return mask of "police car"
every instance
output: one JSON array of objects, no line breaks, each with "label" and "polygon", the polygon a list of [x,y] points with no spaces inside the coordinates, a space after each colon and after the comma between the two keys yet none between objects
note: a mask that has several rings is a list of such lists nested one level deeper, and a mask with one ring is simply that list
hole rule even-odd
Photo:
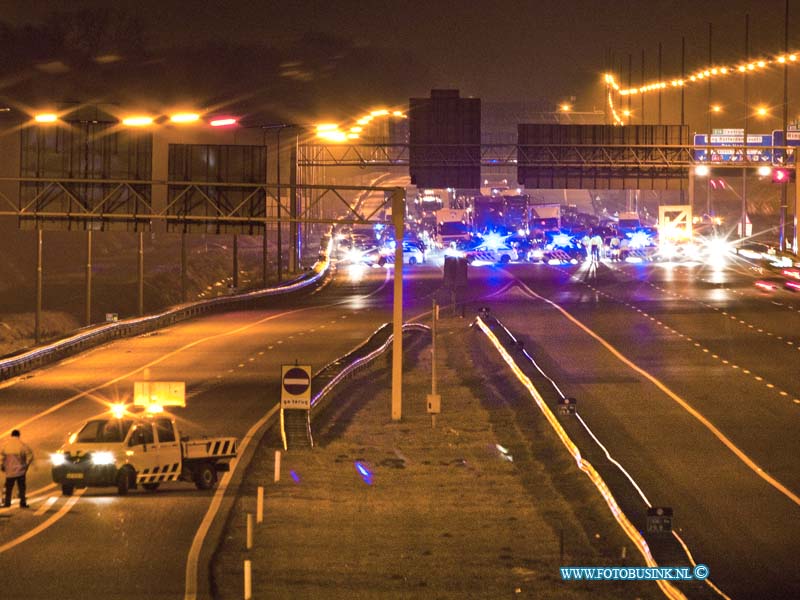
[{"label": "police car", "polygon": [[[72,495],[75,488],[98,487],[116,487],[119,494],[124,495],[141,485],[145,490],[155,491],[162,482],[191,481],[200,489],[210,489],[216,485],[219,472],[229,471],[229,461],[237,456],[237,439],[233,437],[200,438],[196,439],[182,438],[174,418],[164,411],[163,406],[157,401],[135,402],[133,406],[115,405],[108,414],[87,421],[77,432],[70,435],[67,443],[51,456],[53,481],[60,486],[64,495]],[[173,406],[183,404],[169,403]]]}]

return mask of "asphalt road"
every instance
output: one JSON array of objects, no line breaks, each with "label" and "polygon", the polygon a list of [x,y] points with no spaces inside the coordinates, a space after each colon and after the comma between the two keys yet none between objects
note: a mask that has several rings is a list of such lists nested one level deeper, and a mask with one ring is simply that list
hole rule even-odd
[{"label": "asphalt road", "polygon": [[[187,409],[176,409],[182,435],[220,435],[242,437],[279,399],[280,365],[298,360],[319,368],[359,344],[391,316],[392,284],[384,269],[341,269],[331,285],[297,305],[208,316],[135,338],[116,341],[0,386],[0,433],[4,438],[13,427],[21,428],[25,440],[33,447],[37,457],[28,477],[30,510],[0,509],[0,561],[7,576],[3,578],[3,598],[184,598],[187,557],[192,540],[211,502],[214,493],[199,491],[190,483],[165,484],[155,493],[139,490],[126,497],[117,497],[115,489],[90,489],[68,501],[50,482],[49,452],[55,451],[88,418],[106,412],[108,403],[131,397],[134,380],[184,380],[187,385]],[[429,295],[442,276],[436,268],[420,267],[405,286],[408,296],[405,315],[412,316],[430,308]],[[200,590],[208,583],[201,573]]]},{"label": "asphalt road", "polygon": [[[800,572],[797,558],[800,547],[800,472],[796,459],[799,453],[800,389],[796,374],[800,359],[800,298],[788,292],[765,294],[753,286],[754,274],[743,266],[720,271],[699,266],[606,264],[553,267],[542,265],[516,265],[505,270],[518,282],[487,304],[495,315],[504,322],[567,395],[577,398],[579,413],[610,453],[632,476],[653,505],[673,507],[675,526],[698,562],[709,566],[712,581],[732,598],[800,598]],[[605,475],[634,521],[644,530],[644,502],[590,441],[584,453]],[[542,298],[555,302],[576,321],[572,320]]]},{"label": "asphalt road", "polygon": [[[579,413],[606,447],[633,477],[652,504],[673,507],[676,527],[697,561],[709,565],[712,581],[733,598],[800,598],[797,559],[800,543],[798,446],[797,427],[800,391],[794,371],[800,359],[800,297],[782,291],[768,296],[753,287],[753,275],[742,267],[723,271],[685,266],[605,264],[594,267],[530,265],[472,267],[469,288],[460,297],[468,317],[485,305],[525,341],[525,346],[567,394],[579,399]],[[213,498],[186,483],[167,484],[154,493],[138,491],[122,499],[111,489],[91,489],[69,501],[50,485],[48,454],[86,419],[104,411],[108,402],[130,397],[133,380],[145,379],[187,381],[188,407],[179,412],[179,425],[187,435],[244,435],[278,400],[280,365],[298,360],[320,366],[351,349],[391,316],[391,284],[383,269],[341,269],[332,285],[297,305],[209,316],[133,339],[120,340],[0,386],[0,436],[17,426],[39,456],[28,482],[35,498],[32,510],[0,510],[0,561],[19,576],[4,579],[4,596],[19,598],[173,598],[184,597],[186,560],[192,540]],[[441,281],[441,270],[427,266],[405,269],[405,319],[425,314]],[[584,453],[609,481],[626,511],[642,526],[644,502],[590,443]],[[562,306],[572,320],[542,298]]]}]

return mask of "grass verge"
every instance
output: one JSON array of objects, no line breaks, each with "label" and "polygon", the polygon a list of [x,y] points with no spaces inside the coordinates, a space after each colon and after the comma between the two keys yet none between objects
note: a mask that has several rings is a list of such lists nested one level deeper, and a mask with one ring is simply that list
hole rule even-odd
[{"label": "grass verge", "polygon": [[[224,599],[242,598],[244,559],[253,561],[253,598],[557,598],[661,598],[656,584],[631,582],[562,582],[559,565],[621,565],[620,550],[627,542],[601,498],[587,478],[575,466],[521,387],[509,383],[498,357],[493,356],[481,334],[459,319],[441,321],[437,363],[443,411],[433,428],[425,406],[430,387],[430,347],[410,349],[405,366],[402,422],[390,421],[389,373],[386,361],[347,383],[313,421],[317,448],[290,451],[284,454],[281,481],[272,484],[275,438],[268,435],[254,457],[212,565],[215,596]],[[245,513],[255,513],[256,486],[266,487],[265,521],[255,529],[253,550],[245,550]],[[628,546],[627,565],[641,563]],[[369,477],[359,472],[358,464],[369,470]]]}]

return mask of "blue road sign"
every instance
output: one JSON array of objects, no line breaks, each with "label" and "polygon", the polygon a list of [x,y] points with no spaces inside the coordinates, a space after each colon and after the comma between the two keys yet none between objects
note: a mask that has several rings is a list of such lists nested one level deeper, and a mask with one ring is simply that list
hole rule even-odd
[{"label": "blue road sign", "polygon": [[[711,146],[714,150],[699,149],[695,150],[694,157],[697,161],[720,162],[734,162],[743,160],[742,152],[744,133],[742,129],[730,129],[726,130],[715,130],[711,135],[705,134],[694,134],[694,146]],[[755,148],[748,148],[747,153],[750,160],[757,162],[771,162],[772,158],[769,147],[773,145],[773,134],[747,134],[747,145]]]}]

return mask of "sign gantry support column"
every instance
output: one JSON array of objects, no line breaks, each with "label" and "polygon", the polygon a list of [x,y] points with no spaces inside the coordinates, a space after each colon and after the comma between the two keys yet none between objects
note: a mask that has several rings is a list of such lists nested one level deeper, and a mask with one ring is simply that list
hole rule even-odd
[{"label": "sign gantry support column", "polygon": [[405,193],[403,188],[396,188],[392,193],[392,217],[395,233],[394,293],[393,298],[393,335],[392,358],[392,407],[391,412],[393,421],[399,421],[402,417],[402,353],[403,349],[402,338],[403,314],[402,306],[403,302],[402,283],[404,223],[405,201]]},{"label": "sign gantry support column", "polygon": [[91,325],[92,321],[91,313],[92,297],[92,234],[91,223],[87,231],[86,261],[85,274],[85,325]]}]

